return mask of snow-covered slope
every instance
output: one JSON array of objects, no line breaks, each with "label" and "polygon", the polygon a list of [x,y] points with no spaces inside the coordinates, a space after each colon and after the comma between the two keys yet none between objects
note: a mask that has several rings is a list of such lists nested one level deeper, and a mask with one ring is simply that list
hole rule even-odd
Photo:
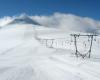
[{"label": "snow-covered slope", "polygon": [[30,18],[30,17],[26,15],[22,15],[18,17],[16,17],[9,23],[7,24],[31,24],[38,25],[40,24]]},{"label": "snow-covered slope", "polygon": [[[69,33],[64,32],[58,29],[49,28],[41,27],[43,26],[33,27],[33,25],[25,24],[19,24],[17,25],[10,25],[5,27],[0,30],[0,80],[99,80],[100,78],[100,59],[94,59],[99,56],[95,56],[95,58],[88,59],[76,58],[74,54],[72,54],[73,51],[71,47],[69,49],[61,46],[62,44],[62,38],[64,42],[66,39],[69,40],[69,44],[70,42],[70,38]],[[58,41],[61,37],[61,41],[58,43],[58,47],[54,45],[54,48],[49,48],[44,45],[45,43],[44,44],[41,40],[46,39],[55,39]],[[69,45],[65,45],[66,47],[71,46]],[[94,50],[95,53],[99,54],[99,52],[95,52]],[[40,40],[37,39],[36,38],[37,36]],[[97,46],[96,42],[95,45],[96,46]],[[98,49],[100,48],[95,48]]]}]

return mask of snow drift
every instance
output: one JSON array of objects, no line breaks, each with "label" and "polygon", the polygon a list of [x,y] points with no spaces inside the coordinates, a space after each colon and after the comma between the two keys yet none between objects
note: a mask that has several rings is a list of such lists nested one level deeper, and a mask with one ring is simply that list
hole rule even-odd
[{"label": "snow drift", "polygon": [[[57,13],[51,16],[33,16],[13,17],[5,18],[1,19],[2,25],[1,24],[0,35],[0,80],[99,80],[100,78],[100,60],[99,58],[93,59],[95,58],[87,59],[76,58],[74,54],[73,56],[72,50],[73,52],[72,48],[67,49],[67,48],[61,48],[59,45],[59,48],[48,48],[44,45],[38,40],[36,38],[36,31],[38,36],[38,37],[42,39],[49,38],[55,38],[59,37],[60,38],[65,37],[65,38],[70,40],[70,35],[69,37],[65,36],[67,35],[67,31],[78,31],[82,30],[84,32],[91,32],[95,31],[96,28],[99,28],[99,22],[91,19],[89,18],[83,18],[72,15],[70,15]],[[96,42],[94,43],[97,50],[96,51],[98,52],[93,52],[98,54],[96,57],[100,56],[100,50],[99,52],[100,47],[98,44],[98,47]],[[66,44],[67,47],[69,47],[70,43],[68,41],[69,45]],[[42,25],[44,26],[42,26],[38,25],[38,23]],[[34,22],[32,21],[36,21],[36,25]],[[64,30],[62,31],[60,33],[60,30]],[[65,33],[63,32],[65,29]]]}]

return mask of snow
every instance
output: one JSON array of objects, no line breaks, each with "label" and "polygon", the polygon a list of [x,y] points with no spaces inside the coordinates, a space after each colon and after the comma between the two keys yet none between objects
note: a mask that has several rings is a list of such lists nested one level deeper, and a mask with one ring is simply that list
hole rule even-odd
[{"label": "snow", "polygon": [[[100,80],[100,59],[99,50],[98,43],[96,42],[94,42],[94,44],[92,56],[90,59],[86,58],[87,59],[82,59],[81,57],[77,58],[76,57],[74,54],[74,46],[72,42],[70,46],[70,38],[69,34],[71,33],[66,34],[66,32],[61,31],[57,29],[50,28],[46,28],[41,26],[37,27],[32,26],[34,25],[24,24],[20,24],[18,25],[11,25],[4,27],[1,29],[0,30],[0,80]],[[53,45],[53,48],[49,48],[45,46],[45,43],[41,41],[42,40],[45,39],[53,39],[51,38],[56,39]],[[67,40],[69,44],[67,45],[63,45],[62,47],[62,42],[64,42],[67,38]],[[35,33],[37,32],[37,36],[41,39],[39,42],[35,37],[36,35]],[[82,50],[82,41],[79,44],[79,49]],[[81,40],[86,40],[86,38],[84,39],[81,38]],[[100,40],[99,38],[96,40]],[[57,44],[57,45],[55,44],[56,42]]]}]

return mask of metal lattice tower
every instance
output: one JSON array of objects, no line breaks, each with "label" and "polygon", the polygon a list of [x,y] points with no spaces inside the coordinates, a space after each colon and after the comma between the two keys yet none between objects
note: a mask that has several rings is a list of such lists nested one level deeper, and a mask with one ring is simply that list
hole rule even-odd
[{"label": "metal lattice tower", "polygon": [[[93,41],[94,36],[95,37],[99,35],[93,34],[84,35],[78,34],[70,34],[74,39],[75,51],[75,53],[76,57],[81,56],[83,58],[87,57],[90,58],[91,57],[91,53]],[[77,38],[81,36],[86,36],[90,38],[90,46],[88,52],[85,54],[80,53],[77,46],[77,41],[78,43]]]}]

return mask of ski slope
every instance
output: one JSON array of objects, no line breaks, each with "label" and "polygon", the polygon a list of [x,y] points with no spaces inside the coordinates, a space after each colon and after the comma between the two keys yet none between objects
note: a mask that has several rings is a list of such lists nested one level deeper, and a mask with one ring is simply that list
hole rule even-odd
[{"label": "ski slope", "polygon": [[[96,51],[94,50],[93,50],[96,55],[94,54],[92,58],[90,59],[88,59],[76,58],[74,54],[72,54],[74,49],[74,46],[67,45],[66,44],[67,48],[64,46],[62,47],[60,43],[59,38],[67,38],[70,42],[70,37],[67,36],[65,32],[55,29],[51,28],[39,27],[27,24],[21,24],[19,25],[11,25],[4,27],[1,29],[0,30],[0,80],[100,80],[100,63],[99,47],[96,47],[97,45],[96,41],[95,43],[94,43]],[[45,39],[49,38],[50,39],[54,38],[58,41],[58,45],[57,47],[54,43],[53,47],[55,48],[49,48],[44,45],[46,44],[40,41],[35,38],[36,34],[37,32],[37,36],[41,39]],[[63,40],[64,42],[64,39]]]}]

